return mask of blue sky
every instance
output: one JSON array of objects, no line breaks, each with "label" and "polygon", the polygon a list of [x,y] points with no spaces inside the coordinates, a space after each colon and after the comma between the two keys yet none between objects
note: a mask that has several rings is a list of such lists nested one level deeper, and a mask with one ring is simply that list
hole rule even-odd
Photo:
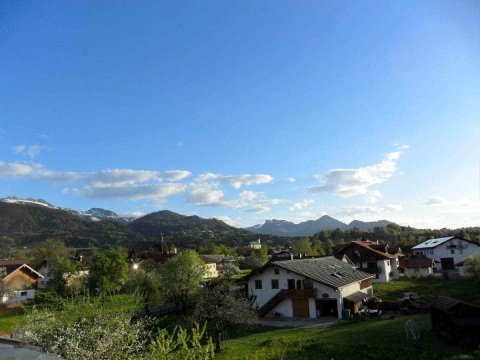
[{"label": "blue sky", "polygon": [[480,225],[480,4],[475,1],[336,1],[221,1],[103,2],[2,2],[0,8],[0,196],[41,197],[58,206],[85,209],[102,206],[120,213],[143,213],[161,209],[209,217],[218,217],[236,226],[249,226],[274,217],[297,222],[327,214],[345,221],[384,218],[413,226],[444,227]]}]

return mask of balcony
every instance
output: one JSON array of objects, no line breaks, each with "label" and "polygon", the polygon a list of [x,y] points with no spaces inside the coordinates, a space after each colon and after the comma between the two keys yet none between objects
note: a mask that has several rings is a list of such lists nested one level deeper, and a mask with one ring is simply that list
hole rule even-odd
[{"label": "balcony", "polygon": [[316,297],[317,295],[317,289],[313,288],[309,289],[292,289],[282,290],[286,292],[286,294],[285,292],[286,297],[293,298],[305,298]]}]

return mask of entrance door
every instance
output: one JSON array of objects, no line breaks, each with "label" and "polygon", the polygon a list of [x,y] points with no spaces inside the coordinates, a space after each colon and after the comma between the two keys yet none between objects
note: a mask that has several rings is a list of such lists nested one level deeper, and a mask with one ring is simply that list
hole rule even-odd
[{"label": "entrance door", "polygon": [[292,302],[293,314],[294,317],[308,317],[310,316],[309,311],[309,303],[308,298],[292,298]]},{"label": "entrance door", "polygon": [[320,317],[338,317],[337,308],[337,300],[335,299],[317,299],[316,302],[317,313],[318,313]]},{"label": "entrance door", "polygon": [[455,260],[451,257],[447,258],[441,258],[441,259],[442,270],[446,270],[453,269],[451,270],[455,269],[454,261]]},{"label": "entrance door", "polygon": [[288,289],[295,289],[295,280],[293,279],[288,279],[287,284],[288,282]]}]

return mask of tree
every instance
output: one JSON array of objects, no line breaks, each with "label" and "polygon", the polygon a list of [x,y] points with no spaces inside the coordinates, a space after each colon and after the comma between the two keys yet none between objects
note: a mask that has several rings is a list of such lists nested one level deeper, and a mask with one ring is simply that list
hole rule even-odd
[{"label": "tree", "polygon": [[232,285],[225,281],[217,284],[207,286],[203,288],[198,299],[194,313],[194,318],[200,322],[206,321],[210,331],[214,334],[215,350],[218,353],[221,349],[221,335],[227,328],[234,327],[250,327],[256,325],[258,321],[257,313],[253,308],[251,302],[233,289]]},{"label": "tree", "polygon": [[237,275],[240,274],[240,269],[235,265],[231,263],[226,263],[222,268],[222,272],[225,277],[225,278],[230,279],[233,275]]},{"label": "tree", "polygon": [[74,261],[70,261],[69,259],[59,258],[52,265],[49,271],[49,276],[48,287],[54,291],[57,295],[62,296],[68,295],[73,293],[78,289],[71,287],[72,279],[76,276],[78,272],[81,268],[81,263]]},{"label": "tree", "polygon": [[128,264],[125,258],[126,256],[122,250],[117,248],[112,248],[96,252],[94,256],[91,267],[88,280],[90,289],[102,293],[113,292],[125,283],[127,276]]},{"label": "tree", "polygon": [[313,251],[315,256],[325,256],[325,251],[322,243],[319,239],[315,239],[314,241],[313,239],[312,245]]},{"label": "tree", "polygon": [[480,280],[480,253],[477,253],[466,258],[464,263],[466,275],[474,279]]},{"label": "tree", "polygon": [[150,311],[149,307],[152,302],[158,300],[160,293],[160,288],[161,280],[159,275],[155,272],[147,272],[141,269],[137,269],[134,274],[130,276],[125,285],[127,290],[132,293],[137,292],[142,298],[144,303],[145,311],[146,315],[150,315]]},{"label": "tree", "polygon": [[35,259],[41,261],[45,259],[50,259],[54,261],[60,259],[64,259],[68,258],[69,254],[69,250],[64,244],[63,242],[57,239],[48,239],[44,241],[35,245],[32,250],[32,253]]},{"label": "tree", "polygon": [[305,239],[298,240],[293,246],[293,253],[297,255],[300,254],[305,254],[308,256],[313,256],[314,254],[314,250],[313,250],[311,242],[309,238],[303,238]]},{"label": "tree", "polygon": [[205,265],[194,250],[185,250],[178,255],[168,260],[161,270],[162,289],[169,299],[174,301],[178,309],[182,309],[185,315],[188,304],[191,300],[192,296],[199,292],[201,283],[205,272]]}]

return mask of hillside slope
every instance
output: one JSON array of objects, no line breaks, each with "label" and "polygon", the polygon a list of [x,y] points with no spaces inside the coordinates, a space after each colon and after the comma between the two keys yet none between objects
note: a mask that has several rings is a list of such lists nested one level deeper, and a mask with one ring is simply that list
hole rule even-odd
[{"label": "hillside slope", "polygon": [[142,247],[145,240],[145,236],[135,233],[125,226],[117,222],[109,221],[93,221],[83,218],[65,210],[47,207],[33,204],[0,202],[0,237],[4,236],[13,239],[17,246],[28,246],[49,238],[57,238],[62,240],[69,246],[76,247],[117,245]]},{"label": "hillside slope", "polygon": [[202,243],[211,241],[216,243],[230,246],[243,245],[260,237],[265,238],[271,237],[260,236],[244,229],[235,228],[217,219],[206,219],[196,216],[187,216],[175,213],[167,210],[163,210],[146,215],[131,222],[128,226],[131,230],[153,239],[160,240],[163,234],[164,239],[174,244],[179,247],[195,247]]}]

